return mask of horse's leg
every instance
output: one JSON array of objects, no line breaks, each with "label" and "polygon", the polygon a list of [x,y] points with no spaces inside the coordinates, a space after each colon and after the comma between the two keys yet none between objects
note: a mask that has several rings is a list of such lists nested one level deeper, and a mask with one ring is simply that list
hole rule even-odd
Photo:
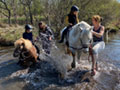
[{"label": "horse's leg", "polygon": [[77,55],[78,63],[79,63],[81,58],[80,58],[82,54],[82,51],[77,51]]},{"label": "horse's leg", "polygon": [[35,63],[37,63],[37,56],[33,56],[32,62]]},{"label": "horse's leg", "polygon": [[71,52],[67,46],[65,46],[65,54],[67,54],[71,55]]},{"label": "horse's leg", "polygon": [[96,60],[96,71],[98,71],[98,64]]},{"label": "horse's leg", "polygon": [[68,51],[68,47],[66,45],[65,47],[65,54],[69,54]]},{"label": "horse's leg", "polygon": [[71,67],[74,68],[76,67],[75,56],[76,55],[72,53],[73,59],[73,63],[72,61]]}]

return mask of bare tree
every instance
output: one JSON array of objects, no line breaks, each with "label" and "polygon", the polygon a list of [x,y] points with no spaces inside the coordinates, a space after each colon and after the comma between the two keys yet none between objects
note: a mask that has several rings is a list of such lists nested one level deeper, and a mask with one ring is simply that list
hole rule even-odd
[{"label": "bare tree", "polygon": [[[1,5],[0,6],[1,10],[0,11],[2,14],[8,18],[8,23],[11,24],[11,10],[8,5],[7,0],[0,0]],[[7,14],[6,12],[7,10]]]},{"label": "bare tree", "polygon": [[26,7],[28,10],[28,11],[30,19],[31,24],[33,24],[33,20],[32,7],[31,9],[33,1],[34,0],[20,0],[21,3],[24,7],[25,12],[24,13],[27,19],[27,17],[26,10],[27,12]]},{"label": "bare tree", "polygon": [[17,24],[17,12],[18,0],[11,0],[12,3],[11,4],[13,12],[13,15],[15,20],[15,24]]}]

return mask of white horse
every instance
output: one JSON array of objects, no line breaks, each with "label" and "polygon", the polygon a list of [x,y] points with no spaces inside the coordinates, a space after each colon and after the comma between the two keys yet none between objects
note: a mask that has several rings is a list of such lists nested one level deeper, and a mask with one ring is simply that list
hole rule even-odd
[{"label": "white horse", "polygon": [[[67,40],[69,45],[67,51],[68,49],[70,53],[68,54],[72,54],[73,58],[73,61],[71,65],[73,69],[74,68],[76,67],[75,57],[76,55],[76,51],[78,54],[77,55],[78,59],[80,59],[81,53],[83,50],[84,49],[88,49],[89,47],[90,42],[91,44],[92,38],[92,33],[93,27],[89,25],[89,24],[84,21],[82,21],[80,22],[74,26],[72,28],[69,33],[69,35],[66,35],[69,37],[65,38],[64,39],[65,43],[67,38]],[[61,35],[62,33],[65,29],[65,28],[61,31]]]}]

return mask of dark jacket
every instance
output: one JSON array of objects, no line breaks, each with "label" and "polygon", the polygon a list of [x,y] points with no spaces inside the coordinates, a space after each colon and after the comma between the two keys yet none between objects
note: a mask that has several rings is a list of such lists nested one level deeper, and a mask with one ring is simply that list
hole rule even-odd
[{"label": "dark jacket", "polygon": [[49,29],[51,28],[47,26],[46,25],[45,30],[39,30],[39,35],[44,34],[47,36],[49,37],[47,38],[52,37],[53,37],[53,33],[51,29]]},{"label": "dark jacket", "polygon": [[33,37],[32,32],[28,33],[24,32],[23,34],[23,38],[26,39],[30,40],[33,44]]},{"label": "dark jacket", "polygon": [[68,22],[73,24],[73,25],[77,24],[77,17],[76,16],[72,14],[68,14]]},{"label": "dark jacket", "polygon": [[77,15],[72,14],[68,14],[65,20],[65,24],[68,25],[70,23],[72,23],[74,25],[78,23],[79,23],[79,21],[78,17],[75,16]]}]

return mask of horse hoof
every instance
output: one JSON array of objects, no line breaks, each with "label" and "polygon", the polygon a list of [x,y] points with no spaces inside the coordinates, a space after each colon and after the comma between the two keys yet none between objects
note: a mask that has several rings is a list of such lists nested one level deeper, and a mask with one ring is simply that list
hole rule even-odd
[{"label": "horse hoof", "polygon": [[77,67],[76,66],[75,63],[72,63],[71,66],[73,68]]},{"label": "horse hoof", "polygon": [[65,77],[65,75],[61,73],[58,74],[59,79],[64,79]]}]

